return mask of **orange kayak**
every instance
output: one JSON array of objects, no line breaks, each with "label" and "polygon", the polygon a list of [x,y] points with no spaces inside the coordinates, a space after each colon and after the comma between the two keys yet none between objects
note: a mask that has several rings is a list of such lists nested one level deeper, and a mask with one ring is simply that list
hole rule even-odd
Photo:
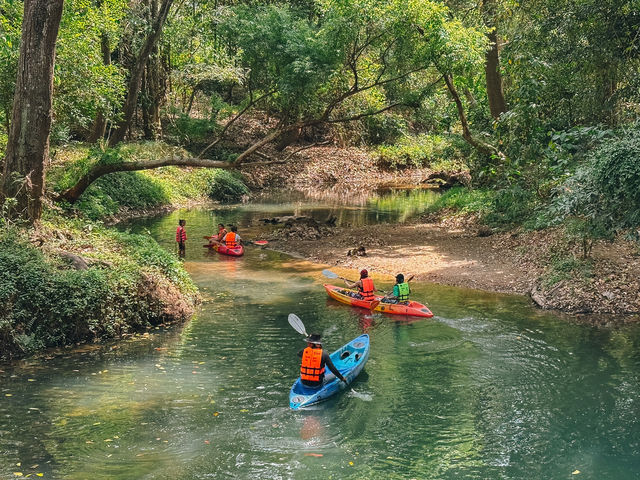
[{"label": "orange kayak", "polygon": [[356,293],[356,291],[324,283],[324,287],[330,297],[342,303],[358,307],[369,309],[373,302],[378,301],[378,305],[372,310],[389,314],[402,315],[406,315],[430,318],[434,315],[426,306],[418,302],[412,301],[394,304],[382,302],[383,296],[376,296],[373,301],[368,301],[350,296],[349,293]]}]

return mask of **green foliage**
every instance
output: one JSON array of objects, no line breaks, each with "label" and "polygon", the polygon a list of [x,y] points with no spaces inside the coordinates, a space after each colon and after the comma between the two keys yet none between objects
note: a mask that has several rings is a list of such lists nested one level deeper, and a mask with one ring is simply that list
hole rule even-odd
[{"label": "green foliage", "polygon": [[101,43],[103,36],[108,39],[111,50],[115,49],[121,32],[121,24],[128,10],[127,0],[106,0],[99,2],[89,2],[85,0],[71,0],[65,2],[58,38],[56,44],[56,57],[54,81],[54,115],[53,136],[52,140],[63,143],[75,134],[85,135],[89,130],[98,112],[102,112],[108,119],[114,119],[113,113],[124,97],[126,78],[124,71],[117,65],[105,65],[101,51]]},{"label": "green foliage", "polygon": [[548,210],[552,223],[566,223],[568,233],[581,243],[583,257],[589,257],[594,240],[605,238],[611,239],[617,231],[640,226],[640,168],[637,160],[640,153],[640,136],[635,129],[623,132],[620,136],[602,144],[588,155],[585,162],[563,183]]},{"label": "green foliage", "polygon": [[[149,277],[168,278],[170,283],[187,298],[195,298],[195,288],[178,260],[163,249],[151,238],[109,231],[98,226],[77,222],[61,222],[55,218],[56,229],[62,228],[65,238],[72,237],[73,241],[57,246],[47,255],[29,243],[24,232],[14,228],[4,229],[0,233],[0,351],[3,358],[18,354],[27,354],[42,348],[111,337],[142,329],[169,320],[157,292],[149,292]],[[87,270],[74,270],[55,253],[61,248],[74,248],[88,243],[93,248],[84,256],[92,262]],[[45,220],[44,230],[51,233],[51,224]],[[56,236],[51,236],[45,243],[56,242]]]},{"label": "green foliage", "polygon": [[457,213],[466,214],[476,213],[481,215],[486,213],[491,209],[495,194],[492,190],[472,189],[465,187],[455,187],[448,190],[437,199],[429,210],[431,212],[438,212],[444,210],[451,210]]},{"label": "green foliage", "polygon": [[400,115],[394,114],[384,114],[380,115],[366,117],[363,121],[365,131],[363,137],[364,142],[370,145],[390,144],[407,134],[408,125],[406,119]]},{"label": "green foliage", "polygon": [[[21,2],[17,2],[8,0],[0,0],[0,118],[2,122],[4,133],[6,133],[13,100],[13,96],[17,74],[17,67],[21,34],[21,27],[23,11]],[[0,134],[0,150],[3,150],[6,140],[3,140]]]},{"label": "green foliage", "polygon": [[249,189],[244,183],[240,175],[236,173],[225,170],[216,170],[208,191],[210,197],[215,200],[224,203],[232,203],[240,201],[245,196],[249,194]]},{"label": "green foliage", "polygon": [[590,160],[593,165],[594,179],[604,203],[604,207],[619,228],[634,228],[640,226],[640,132],[635,128],[624,132],[621,136],[605,143],[591,153]]},{"label": "green foliage", "polygon": [[182,145],[191,146],[205,143],[214,136],[215,132],[219,129],[216,122],[208,119],[196,118],[191,117],[185,114],[180,114],[171,124],[167,130],[167,134],[173,136],[178,144]]},{"label": "green foliage", "polygon": [[462,169],[464,156],[468,149],[453,137],[441,135],[420,135],[418,136],[406,136],[394,145],[383,145],[376,149],[378,163],[383,167],[395,169],[401,168],[428,166],[435,170],[453,171]]}]

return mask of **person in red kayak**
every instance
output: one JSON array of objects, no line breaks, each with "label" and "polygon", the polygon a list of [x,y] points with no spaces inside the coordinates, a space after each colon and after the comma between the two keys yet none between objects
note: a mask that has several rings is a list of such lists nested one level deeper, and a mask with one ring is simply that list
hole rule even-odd
[{"label": "person in red kayak", "polygon": [[374,294],[375,288],[372,279],[368,277],[368,272],[365,268],[360,271],[360,279],[356,282],[351,282],[345,279],[345,284],[350,288],[357,288],[358,290],[359,298],[363,299],[367,301],[373,301],[375,298]]},{"label": "person in red kayak", "polygon": [[242,241],[241,237],[237,233],[237,226],[231,226],[230,229],[231,231],[227,233],[222,237],[221,242],[223,244],[228,248],[233,248],[242,245]]},{"label": "person in red kayak", "polygon": [[228,232],[225,228],[224,224],[220,223],[218,225],[218,233],[210,238],[210,240],[209,244],[212,245],[216,243],[221,244],[224,237]]},{"label": "person in red kayak", "polygon": [[185,257],[185,243],[187,239],[186,231],[185,229],[186,221],[182,219],[179,220],[179,225],[176,232],[176,241],[178,245],[178,252],[180,257]]},{"label": "person in red kayak", "polygon": [[332,361],[329,354],[323,350],[321,336],[320,334],[311,334],[305,340],[307,343],[307,347],[299,352],[298,356],[302,357],[300,373],[301,382],[308,387],[317,388],[323,385],[324,379],[325,366],[340,380],[347,384],[346,380],[335,366]]}]

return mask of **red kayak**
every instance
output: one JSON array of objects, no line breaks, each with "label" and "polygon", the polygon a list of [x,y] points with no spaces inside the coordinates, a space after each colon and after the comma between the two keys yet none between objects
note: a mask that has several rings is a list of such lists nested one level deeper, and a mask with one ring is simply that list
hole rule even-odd
[{"label": "red kayak", "polygon": [[236,246],[231,248],[224,245],[218,244],[212,244],[214,245],[209,245],[209,249],[210,248],[216,251],[221,254],[232,256],[242,256],[244,253],[244,247],[241,245]]},{"label": "red kayak", "polygon": [[382,301],[383,296],[376,296],[373,301],[368,301],[354,297],[348,294],[355,294],[356,291],[324,283],[324,287],[330,297],[342,303],[367,309],[371,309],[372,303],[379,302],[373,309],[375,311],[398,315],[406,315],[430,318],[434,315],[426,306],[418,302],[412,301],[397,303],[386,303]]}]

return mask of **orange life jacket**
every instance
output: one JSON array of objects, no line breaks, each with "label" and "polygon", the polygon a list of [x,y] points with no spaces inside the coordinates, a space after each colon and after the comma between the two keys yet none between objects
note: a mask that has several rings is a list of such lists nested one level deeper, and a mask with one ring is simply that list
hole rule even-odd
[{"label": "orange life jacket", "polygon": [[374,300],[374,286],[373,282],[371,278],[366,277],[361,279],[362,286],[359,290],[361,295],[363,296],[364,300],[370,301]]},{"label": "orange life jacket", "polygon": [[227,247],[235,247],[236,245],[236,233],[232,232],[230,232],[226,234],[225,241]]},{"label": "orange life jacket", "polygon": [[314,382],[320,382],[325,371],[324,367],[321,368],[322,348],[316,348],[308,347],[303,351],[302,362],[300,372],[300,376],[302,380]]}]

